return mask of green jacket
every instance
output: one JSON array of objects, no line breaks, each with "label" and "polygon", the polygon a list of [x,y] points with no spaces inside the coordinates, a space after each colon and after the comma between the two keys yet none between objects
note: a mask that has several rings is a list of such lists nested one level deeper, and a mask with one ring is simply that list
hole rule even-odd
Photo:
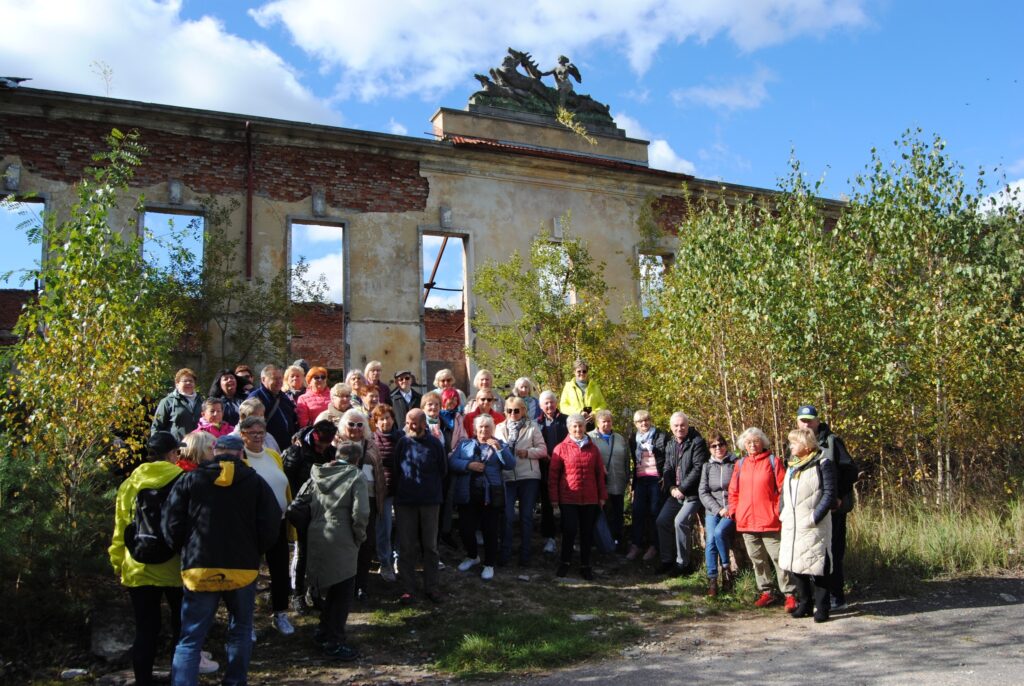
[{"label": "green jacket", "polygon": [[120,486],[116,496],[114,529],[111,544],[108,550],[109,557],[115,573],[119,574],[123,585],[128,587],[153,586],[179,587],[182,585],[180,556],[176,554],[168,561],[157,564],[146,564],[134,560],[125,548],[124,539],[124,530],[134,517],[136,497],[140,490],[163,487],[183,472],[176,464],[163,461],[140,464]]},{"label": "green jacket", "polygon": [[314,592],[323,598],[330,587],[356,575],[359,546],[365,541],[370,509],[367,483],[359,468],[341,460],[322,465],[314,465],[311,470],[311,476],[295,499],[298,506],[309,503],[310,521],[307,533],[307,584]]}]

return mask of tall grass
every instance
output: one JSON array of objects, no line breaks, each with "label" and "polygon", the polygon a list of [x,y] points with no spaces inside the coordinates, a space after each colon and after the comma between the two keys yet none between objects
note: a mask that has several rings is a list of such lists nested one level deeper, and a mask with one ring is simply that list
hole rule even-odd
[{"label": "tall grass", "polygon": [[846,558],[846,576],[849,583],[898,591],[912,590],[917,581],[938,576],[983,574],[1024,566],[1024,502],[1012,501],[986,507],[979,505],[964,511],[918,504],[908,504],[886,509],[870,505],[858,508],[848,517],[848,542]]}]

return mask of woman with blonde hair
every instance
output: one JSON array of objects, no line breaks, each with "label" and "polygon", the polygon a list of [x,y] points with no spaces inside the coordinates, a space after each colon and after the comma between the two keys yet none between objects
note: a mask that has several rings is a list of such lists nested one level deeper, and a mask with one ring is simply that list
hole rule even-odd
[{"label": "woman with blonde hair", "polygon": [[284,382],[282,390],[291,400],[295,404],[305,391],[306,383],[306,372],[302,367],[293,364],[285,369],[283,376]]},{"label": "woman with blonde hair", "polygon": [[815,432],[803,426],[788,433],[791,457],[787,465],[781,500],[781,534],[779,566],[792,574],[797,588],[797,608],[791,613],[795,617],[807,617],[813,613],[815,623],[829,620],[830,603],[828,579],[832,533],[831,510],[836,503],[836,470],[832,459],[823,459]]},{"label": "woman with blonde hair", "polygon": [[216,439],[210,432],[197,430],[186,435],[183,441],[184,447],[179,450],[177,466],[184,471],[194,471],[203,460],[211,457]]}]

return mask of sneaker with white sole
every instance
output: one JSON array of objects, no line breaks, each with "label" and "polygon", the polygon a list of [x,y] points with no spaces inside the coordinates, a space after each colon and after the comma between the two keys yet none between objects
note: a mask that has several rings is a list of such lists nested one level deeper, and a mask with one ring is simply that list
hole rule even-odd
[{"label": "sneaker with white sole", "polygon": [[273,625],[278,632],[285,636],[289,636],[294,634],[295,630],[288,617],[287,613],[283,611],[274,614]]},{"label": "sneaker with white sole", "polygon": [[462,561],[458,566],[458,571],[465,572],[469,570],[473,567],[480,563],[480,557],[474,558],[467,558]]},{"label": "sneaker with white sole", "polygon": [[543,553],[548,554],[554,554],[557,548],[555,538],[548,538],[543,548]]},{"label": "sneaker with white sole", "polygon": [[493,580],[494,574],[494,568],[491,566],[484,566],[480,575],[480,578],[485,581]]},{"label": "sneaker with white sole", "polygon": [[397,579],[396,575],[393,569],[389,568],[389,566],[382,566],[380,572],[380,577],[385,581],[394,583]]},{"label": "sneaker with white sole", "polygon": [[254,645],[255,644],[257,643],[257,633],[255,628],[254,625],[251,631],[251,641]]},{"label": "sneaker with white sole", "polygon": [[199,666],[199,674],[209,674],[217,672],[219,669],[219,663],[211,659],[209,653],[202,651]]}]

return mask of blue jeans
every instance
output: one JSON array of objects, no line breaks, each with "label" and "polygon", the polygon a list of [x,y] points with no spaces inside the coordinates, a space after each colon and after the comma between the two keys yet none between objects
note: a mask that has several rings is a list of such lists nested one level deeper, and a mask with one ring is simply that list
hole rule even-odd
[{"label": "blue jeans", "polygon": [[171,674],[173,686],[195,686],[198,682],[201,653],[205,640],[215,618],[219,602],[222,598],[229,613],[229,621],[226,644],[227,663],[222,684],[240,686],[247,683],[247,674],[252,648],[252,631],[256,586],[254,582],[242,588],[228,591],[210,592],[196,592],[185,589],[181,613],[181,635],[174,652]]},{"label": "blue jeans", "polygon": [[392,541],[393,511],[394,496],[385,497],[384,507],[380,508],[377,514],[376,529],[376,548],[379,562],[382,568],[386,567],[393,569],[394,562]]},{"label": "blue jeans", "polygon": [[542,480],[535,479],[505,482],[505,518],[502,543],[502,557],[507,558],[511,556],[513,537],[513,529],[516,516],[515,507],[517,500],[519,504],[519,517],[521,532],[521,545],[519,555],[520,562],[529,562],[531,555],[531,543],[534,521],[534,512]]},{"label": "blue jeans", "polygon": [[638,547],[643,545],[645,534],[649,534],[648,536],[650,545],[655,545],[657,540],[653,525],[659,513],[661,506],[661,496],[659,478],[653,477],[635,477],[633,487],[631,543]]},{"label": "blue jeans", "polygon": [[729,567],[729,549],[733,530],[735,526],[734,520],[708,512],[705,516],[705,531],[706,541],[705,552],[707,576],[711,578],[717,578],[719,563],[724,569]]}]

